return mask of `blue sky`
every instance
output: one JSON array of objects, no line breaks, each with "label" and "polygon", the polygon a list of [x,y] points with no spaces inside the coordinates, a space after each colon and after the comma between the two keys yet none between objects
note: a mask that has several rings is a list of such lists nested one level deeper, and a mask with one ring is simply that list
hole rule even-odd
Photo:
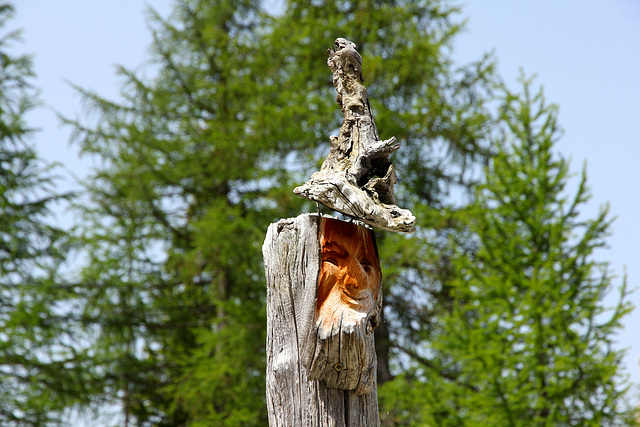
[{"label": "blue sky", "polygon": [[[578,173],[586,161],[588,180],[594,197],[584,211],[584,218],[593,218],[603,204],[609,203],[613,215],[617,217],[608,241],[610,248],[596,253],[600,261],[610,261],[614,271],[620,276],[627,270],[630,285],[637,288],[640,283],[640,265],[637,258],[640,245],[640,204],[637,187],[640,183],[640,37],[640,0],[519,0],[457,1],[469,23],[455,45],[455,57],[463,63],[477,59],[485,52],[495,50],[501,75],[516,90],[520,68],[528,75],[537,75],[536,83],[544,87],[547,101],[560,105],[559,122],[566,132],[556,147],[560,153],[571,160],[572,171]],[[69,145],[68,129],[61,128],[52,108],[72,118],[83,113],[80,99],[66,81],[94,91],[104,96],[117,99],[122,81],[115,74],[116,64],[134,68],[144,63],[151,38],[145,23],[144,12],[148,2],[165,17],[170,11],[170,0],[111,0],[107,1],[59,0],[22,0],[16,4],[16,19],[10,22],[11,28],[24,28],[24,42],[18,50],[34,53],[38,85],[42,90],[42,98],[50,106],[29,115],[30,124],[41,129],[36,138],[41,157],[64,164],[70,172],[82,177],[91,164],[86,160],[79,161],[75,148]],[[625,319],[625,330],[619,335],[619,347],[630,347],[624,365],[633,381],[639,383],[638,359],[640,355],[640,309]],[[630,298],[640,307],[640,291]],[[73,181],[67,178],[65,186],[73,187]]]}]

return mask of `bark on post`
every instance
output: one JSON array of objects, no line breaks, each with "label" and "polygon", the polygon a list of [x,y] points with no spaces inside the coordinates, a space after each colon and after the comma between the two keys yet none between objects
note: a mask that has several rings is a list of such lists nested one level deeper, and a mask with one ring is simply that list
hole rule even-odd
[{"label": "bark on post", "polygon": [[306,213],[296,218],[280,220],[269,227],[263,247],[267,285],[267,401],[270,426],[379,426],[376,386],[376,359],[373,340],[373,329],[377,324],[381,305],[380,270],[373,232],[363,226]]}]

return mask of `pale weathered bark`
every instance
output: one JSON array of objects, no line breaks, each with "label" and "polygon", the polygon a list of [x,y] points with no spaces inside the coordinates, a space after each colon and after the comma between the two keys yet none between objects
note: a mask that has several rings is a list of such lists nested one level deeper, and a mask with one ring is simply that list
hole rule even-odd
[{"label": "pale weathered bark", "polygon": [[[332,224],[336,219],[326,219],[313,214],[305,214],[295,218],[285,219],[270,225],[263,247],[267,285],[267,402],[270,426],[379,426],[376,384],[376,362],[372,329],[377,325],[381,301],[380,278],[377,254],[371,257],[371,249],[375,250],[372,232],[361,225]],[[343,243],[342,234],[346,240],[361,239],[360,243]],[[327,232],[326,223],[332,223],[329,228],[336,232]]]},{"label": "pale weathered bark", "polygon": [[337,93],[336,100],[345,116],[338,137],[332,135],[330,151],[321,168],[305,184],[294,189],[294,193],[310,199],[378,228],[389,231],[410,232],[415,231],[415,218],[409,210],[398,208],[394,194],[394,186],[397,180],[395,171],[389,159],[390,154],[400,147],[394,136],[387,140],[380,140],[369,103],[366,87],[362,84],[362,59],[354,43],[338,37],[327,61],[333,75],[333,82]]}]

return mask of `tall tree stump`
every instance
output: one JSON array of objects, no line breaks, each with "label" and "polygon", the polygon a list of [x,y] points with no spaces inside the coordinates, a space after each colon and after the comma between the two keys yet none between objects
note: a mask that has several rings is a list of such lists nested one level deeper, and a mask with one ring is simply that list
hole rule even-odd
[{"label": "tall tree stump", "polygon": [[312,214],[305,214],[295,218],[285,219],[269,226],[263,248],[267,286],[267,399],[270,426],[378,426],[379,422],[376,386],[376,358],[372,331],[378,323],[382,302],[380,266],[373,232],[365,226]]},{"label": "tall tree stump", "polygon": [[[302,215],[296,218],[283,220],[269,227],[263,248],[268,289],[267,298],[267,400],[270,426],[379,426],[376,384],[377,363],[373,332],[379,321],[382,307],[381,274],[374,234],[367,226],[316,215]],[[396,173],[389,157],[399,146],[395,138],[380,141],[362,75],[362,59],[354,43],[339,37],[330,51],[327,63],[332,72],[337,101],[345,117],[339,134],[330,138],[330,151],[321,168],[304,184],[294,189],[294,193],[315,201],[364,223],[383,230],[410,233],[415,231],[415,218],[410,211],[397,207],[394,192]]]}]

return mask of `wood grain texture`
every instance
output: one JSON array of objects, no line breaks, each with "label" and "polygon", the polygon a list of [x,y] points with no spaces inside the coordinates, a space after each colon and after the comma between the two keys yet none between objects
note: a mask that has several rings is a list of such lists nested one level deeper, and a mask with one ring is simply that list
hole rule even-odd
[{"label": "wood grain texture", "polygon": [[322,221],[315,214],[304,214],[295,218],[285,219],[271,225],[268,229],[263,248],[267,286],[267,403],[270,426],[379,426],[379,419],[375,381],[375,367],[372,372],[373,386],[367,393],[360,394],[355,390],[346,390],[328,387],[324,380],[310,380],[309,371],[304,365],[311,366],[317,357],[318,332],[316,315],[318,283],[322,258],[319,232]]},{"label": "wood grain texture", "polygon": [[374,227],[390,231],[415,232],[415,218],[409,210],[398,208],[393,190],[397,180],[395,169],[389,159],[390,154],[400,147],[394,136],[387,140],[380,140],[368,99],[367,91],[362,78],[362,59],[354,43],[338,37],[327,61],[333,75],[333,81],[337,94],[336,99],[345,117],[338,136],[332,136],[330,151],[321,168],[305,184],[294,189],[294,193],[318,202],[332,209],[357,219]]},{"label": "wood grain texture", "polygon": [[375,386],[375,372],[377,364],[373,331],[378,324],[382,303],[381,274],[374,234],[370,229],[352,222],[347,222],[329,218],[321,218],[319,237],[322,255],[314,322],[316,341],[313,358],[310,365],[304,365],[310,369],[310,380],[323,380],[327,386],[350,390],[355,390],[357,394],[366,394]]}]

